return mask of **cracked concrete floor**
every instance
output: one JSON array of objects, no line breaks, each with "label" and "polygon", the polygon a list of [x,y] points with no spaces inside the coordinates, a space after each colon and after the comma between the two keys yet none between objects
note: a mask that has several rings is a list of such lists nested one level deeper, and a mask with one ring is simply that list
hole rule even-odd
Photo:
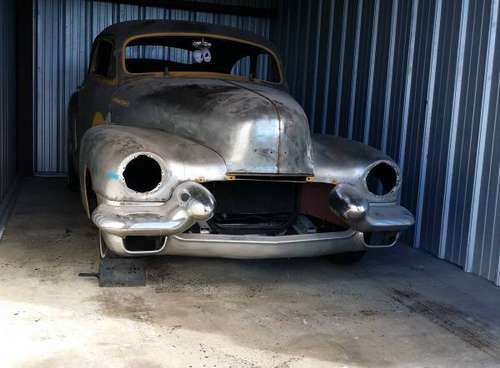
[{"label": "cracked concrete floor", "polygon": [[475,276],[463,273],[455,266],[403,246],[396,248],[370,252],[360,264],[349,267],[334,266],[324,259],[253,261],[161,257],[148,260],[148,286],[139,288],[100,289],[94,279],[78,278],[78,272],[95,272],[97,264],[96,232],[86,219],[80,206],[78,194],[67,191],[63,180],[31,179],[23,182],[20,196],[0,246],[0,367],[138,367],[487,367],[500,366],[500,290],[490,283]]}]

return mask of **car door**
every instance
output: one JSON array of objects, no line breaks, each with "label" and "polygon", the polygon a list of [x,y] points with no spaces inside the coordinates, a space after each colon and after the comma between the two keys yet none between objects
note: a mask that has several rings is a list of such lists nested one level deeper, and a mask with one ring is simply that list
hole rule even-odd
[{"label": "car door", "polygon": [[118,83],[116,69],[117,65],[116,60],[114,44],[110,39],[102,38],[97,40],[94,44],[88,73],[79,93],[79,122],[76,130],[77,134],[77,141],[79,142],[86,131],[92,127],[105,123],[108,115],[111,97]]}]

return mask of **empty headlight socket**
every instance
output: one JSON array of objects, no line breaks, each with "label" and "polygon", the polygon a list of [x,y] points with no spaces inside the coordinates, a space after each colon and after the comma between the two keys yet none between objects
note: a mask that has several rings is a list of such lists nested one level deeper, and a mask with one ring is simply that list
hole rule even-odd
[{"label": "empty headlight socket", "polygon": [[365,178],[365,185],[367,190],[372,194],[376,196],[384,196],[394,191],[399,185],[399,175],[398,170],[390,163],[385,161],[381,161],[376,163],[368,169]]},{"label": "empty headlight socket", "polygon": [[160,163],[160,159],[151,153],[141,153],[143,152],[132,155],[125,162],[124,160],[122,173],[124,185],[129,189],[137,193],[145,194],[153,192],[159,188],[164,179],[164,171]]}]

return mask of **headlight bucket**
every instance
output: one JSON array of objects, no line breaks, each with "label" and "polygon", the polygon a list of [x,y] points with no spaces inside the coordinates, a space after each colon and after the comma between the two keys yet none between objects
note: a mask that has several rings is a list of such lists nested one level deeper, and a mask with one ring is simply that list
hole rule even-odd
[{"label": "headlight bucket", "polygon": [[123,161],[121,166],[122,170],[123,183],[128,189],[138,193],[144,194],[154,192],[159,189],[166,176],[166,172],[162,165],[161,160],[157,155],[145,152],[140,152],[128,157]]},{"label": "headlight bucket", "polygon": [[385,196],[395,191],[400,186],[400,176],[398,168],[392,163],[388,161],[379,161],[372,165],[367,171],[365,175],[365,180],[364,180],[366,189],[372,194],[376,196]]}]

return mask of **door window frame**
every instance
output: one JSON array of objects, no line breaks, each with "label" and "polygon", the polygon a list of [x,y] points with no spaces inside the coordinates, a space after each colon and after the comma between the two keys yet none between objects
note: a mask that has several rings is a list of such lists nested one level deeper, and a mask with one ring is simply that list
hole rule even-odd
[{"label": "door window frame", "polygon": [[[91,60],[88,75],[98,81],[103,82],[107,84],[116,84],[117,80],[117,63],[115,43],[112,39],[106,38],[99,38],[95,43],[92,49]],[[108,43],[111,47],[111,56],[110,65],[113,69],[113,76],[106,76],[96,73],[97,58],[99,51],[99,49],[104,42]]]}]

